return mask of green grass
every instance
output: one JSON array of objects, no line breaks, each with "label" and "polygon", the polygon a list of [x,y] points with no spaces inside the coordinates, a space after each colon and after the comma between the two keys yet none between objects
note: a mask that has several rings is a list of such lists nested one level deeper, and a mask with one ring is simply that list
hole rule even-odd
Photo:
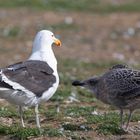
[{"label": "green grass", "polygon": [[118,124],[119,124],[120,118],[119,120],[119,115],[116,113],[106,113],[108,114],[98,115],[91,115],[91,117],[90,117],[87,116],[86,120],[87,118],[87,123],[91,124],[104,123],[113,123],[111,122]]},{"label": "green grass", "polygon": [[106,122],[104,123],[99,124],[97,128],[96,127],[96,131],[100,134],[109,135],[118,135],[125,134],[124,130],[118,127],[118,126],[115,122],[111,122],[111,123]]},{"label": "green grass", "polygon": [[0,134],[5,135],[12,135],[12,137],[20,138],[21,139],[25,139],[30,136],[36,136],[40,135],[40,133],[38,129],[32,128],[21,128],[17,125],[13,125],[10,127],[2,125],[0,125]]},{"label": "green grass", "polygon": [[[52,128],[49,124],[49,127],[47,123],[47,126],[43,126],[42,130],[42,134],[36,127],[33,127],[21,128],[19,124],[15,124],[10,126],[2,125],[1,123],[0,128],[0,135],[7,135],[11,136],[15,138],[24,139],[26,139],[30,137],[38,137],[42,135],[44,136],[53,137],[60,137],[64,135],[66,136],[68,132],[72,132],[69,134],[71,137],[75,137],[74,136],[73,132],[82,131],[86,131],[84,132],[91,131],[95,131],[100,134],[107,135],[116,135],[125,134],[125,132],[121,129],[119,127],[120,120],[119,115],[118,113],[112,112],[102,115],[92,115],[91,112],[93,112],[96,108],[97,107],[88,106],[84,106],[80,107],[77,103],[77,106],[69,106],[66,108],[61,108],[61,113],[59,114],[58,112],[58,115],[53,107],[54,106],[49,107],[46,113],[45,112],[45,108],[41,108],[40,111],[42,113],[46,114],[47,122],[50,123],[53,121],[59,121],[57,122],[61,123],[61,128],[59,124],[59,128]],[[76,122],[74,123],[68,122],[70,123],[66,123],[66,119],[63,118],[67,116],[67,117],[78,118],[82,117],[86,119],[86,122],[82,122],[77,124]],[[132,121],[138,121],[139,117],[139,115],[138,114],[134,114],[132,118]],[[30,111],[29,110],[30,115],[33,115],[34,114]],[[7,115],[4,117],[12,117],[8,115]],[[125,122],[127,118],[125,115]],[[10,107],[7,109],[10,110]],[[15,113],[16,112],[12,113],[15,114]],[[63,129],[63,131],[60,130]]]},{"label": "green grass", "polygon": [[69,106],[71,107],[67,107],[67,110],[66,108],[64,113],[66,116],[70,116],[75,118],[76,116],[76,118],[82,116],[82,117],[89,116],[91,115],[91,111],[92,113],[95,109],[95,107],[89,106],[91,107],[87,106],[88,107],[82,106],[83,107],[77,106]]},{"label": "green grass", "polygon": [[67,123],[69,124],[63,124],[62,126],[64,130],[75,131],[87,131],[94,130],[92,128],[83,124],[77,125],[78,124],[73,124]]},{"label": "green grass", "polygon": [[131,2],[125,2],[124,4],[118,5],[120,4],[116,5],[112,4],[112,3],[100,0],[70,0],[72,1],[66,0],[15,0],[9,1],[11,0],[5,0],[3,3],[3,0],[0,0],[0,7],[15,8],[20,7],[18,8],[23,7],[35,9],[48,10],[66,11],[80,11],[97,12],[101,13],[114,12],[139,12],[140,10],[140,1],[136,0]]},{"label": "green grass", "polygon": [[10,107],[1,107],[0,110],[0,117],[17,117],[18,116],[14,109]]},{"label": "green grass", "polygon": [[97,126],[95,130],[99,133],[101,133],[105,135],[113,134],[115,135],[120,134],[124,132],[123,130],[119,128],[120,119],[118,114],[116,113],[115,113],[111,112],[113,113],[109,113],[102,115],[91,115],[90,117],[88,116],[86,117],[87,121],[87,123],[92,124],[96,124]]},{"label": "green grass", "polygon": [[42,128],[42,132],[41,132],[36,128],[22,128],[17,125],[13,125],[10,127],[2,125],[0,125],[0,134],[3,135],[11,135],[13,138],[18,139],[16,138],[24,140],[25,139],[26,139],[30,137],[40,136],[42,135],[50,137],[59,137],[61,136],[61,132],[57,129],[51,128]]}]

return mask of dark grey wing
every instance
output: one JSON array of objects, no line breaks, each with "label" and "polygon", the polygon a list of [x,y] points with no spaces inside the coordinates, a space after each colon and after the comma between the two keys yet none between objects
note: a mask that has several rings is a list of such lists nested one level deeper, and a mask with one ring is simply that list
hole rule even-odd
[{"label": "dark grey wing", "polygon": [[45,62],[37,60],[27,60],[29,61],[21,62],[11,65],[10,65],[5,69],[10,69],[14,71],[17,70],[22,69],[20,68],[25,68],[26,67],[31,70],[33,68],[37,68],[37,72],[38,71],[46,72],[48,74],[52,74],[53,73],[53,69]]},{"label": "dark grey wing", "polygon": [[119,98],[131,99],[132,98],[140,98],[140,71],[129,69],[123,68],[119,68],[121,69],[114,69],[111,71],[110,71],[104,75],[105,79],[106,87],[109,89],[107,90],[112,92],[110,92],[112,95],[114,91],[115,96]]},{"label": "dark grey wing", "polygon": [[[47,90],[56,82],[56,78],[53,74],[53,70],[52,69],[47,63],[40,61],[32,60],[28,60],[30,61],[21,62],[10,66],[4,69],[2,69],[3,74],[10,80],[18,83],[26,89],[32,92],[38,96],[39,97],[41,96],[43,92]],[[12,88],[12,84],[11,86],[3,81],[0,84],[0,86],[8,88],[7,87],[9,86],[9,88]],[[20,88],[19,90],[21,90]]]}]

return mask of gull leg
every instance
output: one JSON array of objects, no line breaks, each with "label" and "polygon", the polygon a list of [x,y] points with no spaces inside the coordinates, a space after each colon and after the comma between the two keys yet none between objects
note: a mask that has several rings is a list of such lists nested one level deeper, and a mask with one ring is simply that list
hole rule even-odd
[{"label": "gull leg", "polygon": [[130,110],[127,123],[126,124],[125,130],[126,128],[126,131],[129,125],[130,119],[131,119],[133,110]]},{"label": "gull leg", "polygon": [[61,103],[57,102],[56,107],[56,112],[59,113],[60,111],[60,104]]},{"label": "gull leg", "polygon": [[40,125],[39,114],[38,107],[38,103],[35,107],[36,120],[36,124],[39,129],[40,129],[41,126]]},{"label": "gull leg", "polygon": [[23,110],[22,106],[19,106],[19,111],[21,123],[22,127],[26,127],[25,126],[23,118]]},{"label": "gull leg", "polygon": [[120,127],[123,128],[123,109],[120,109]]}]

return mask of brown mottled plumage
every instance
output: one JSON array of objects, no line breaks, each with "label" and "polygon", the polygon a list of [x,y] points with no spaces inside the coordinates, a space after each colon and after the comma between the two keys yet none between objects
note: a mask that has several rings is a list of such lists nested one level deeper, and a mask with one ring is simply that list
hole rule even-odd
[{"label": "brown mottled plumage", "polygon": [[108,71],[102,75],[97,77],[93,77],[89,79],[82,81],[75,81],[71,84],[74,86],[81,86],[85,87],[89,89],[95,94],[96,98],[107,104],[113,105],[120,109],[121,121],[121,126],[122,128],[123,120],[122,121],[123,114],[123,109],[128,109],[130,112],[128,119],[128,121],[126,125],[126,130],[127,128],[133,111],[136,109],[140,108],[140,71],[138,70],[134,70],[124,65],[115,65]]}]

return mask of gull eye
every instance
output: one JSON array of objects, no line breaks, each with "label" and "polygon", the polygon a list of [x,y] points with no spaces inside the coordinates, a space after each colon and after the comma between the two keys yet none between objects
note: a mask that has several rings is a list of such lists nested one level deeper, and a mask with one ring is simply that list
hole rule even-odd
[{"label": "gull eye", "polygon": [[54,35],[50,35],[53,37],[54,37]]}]

